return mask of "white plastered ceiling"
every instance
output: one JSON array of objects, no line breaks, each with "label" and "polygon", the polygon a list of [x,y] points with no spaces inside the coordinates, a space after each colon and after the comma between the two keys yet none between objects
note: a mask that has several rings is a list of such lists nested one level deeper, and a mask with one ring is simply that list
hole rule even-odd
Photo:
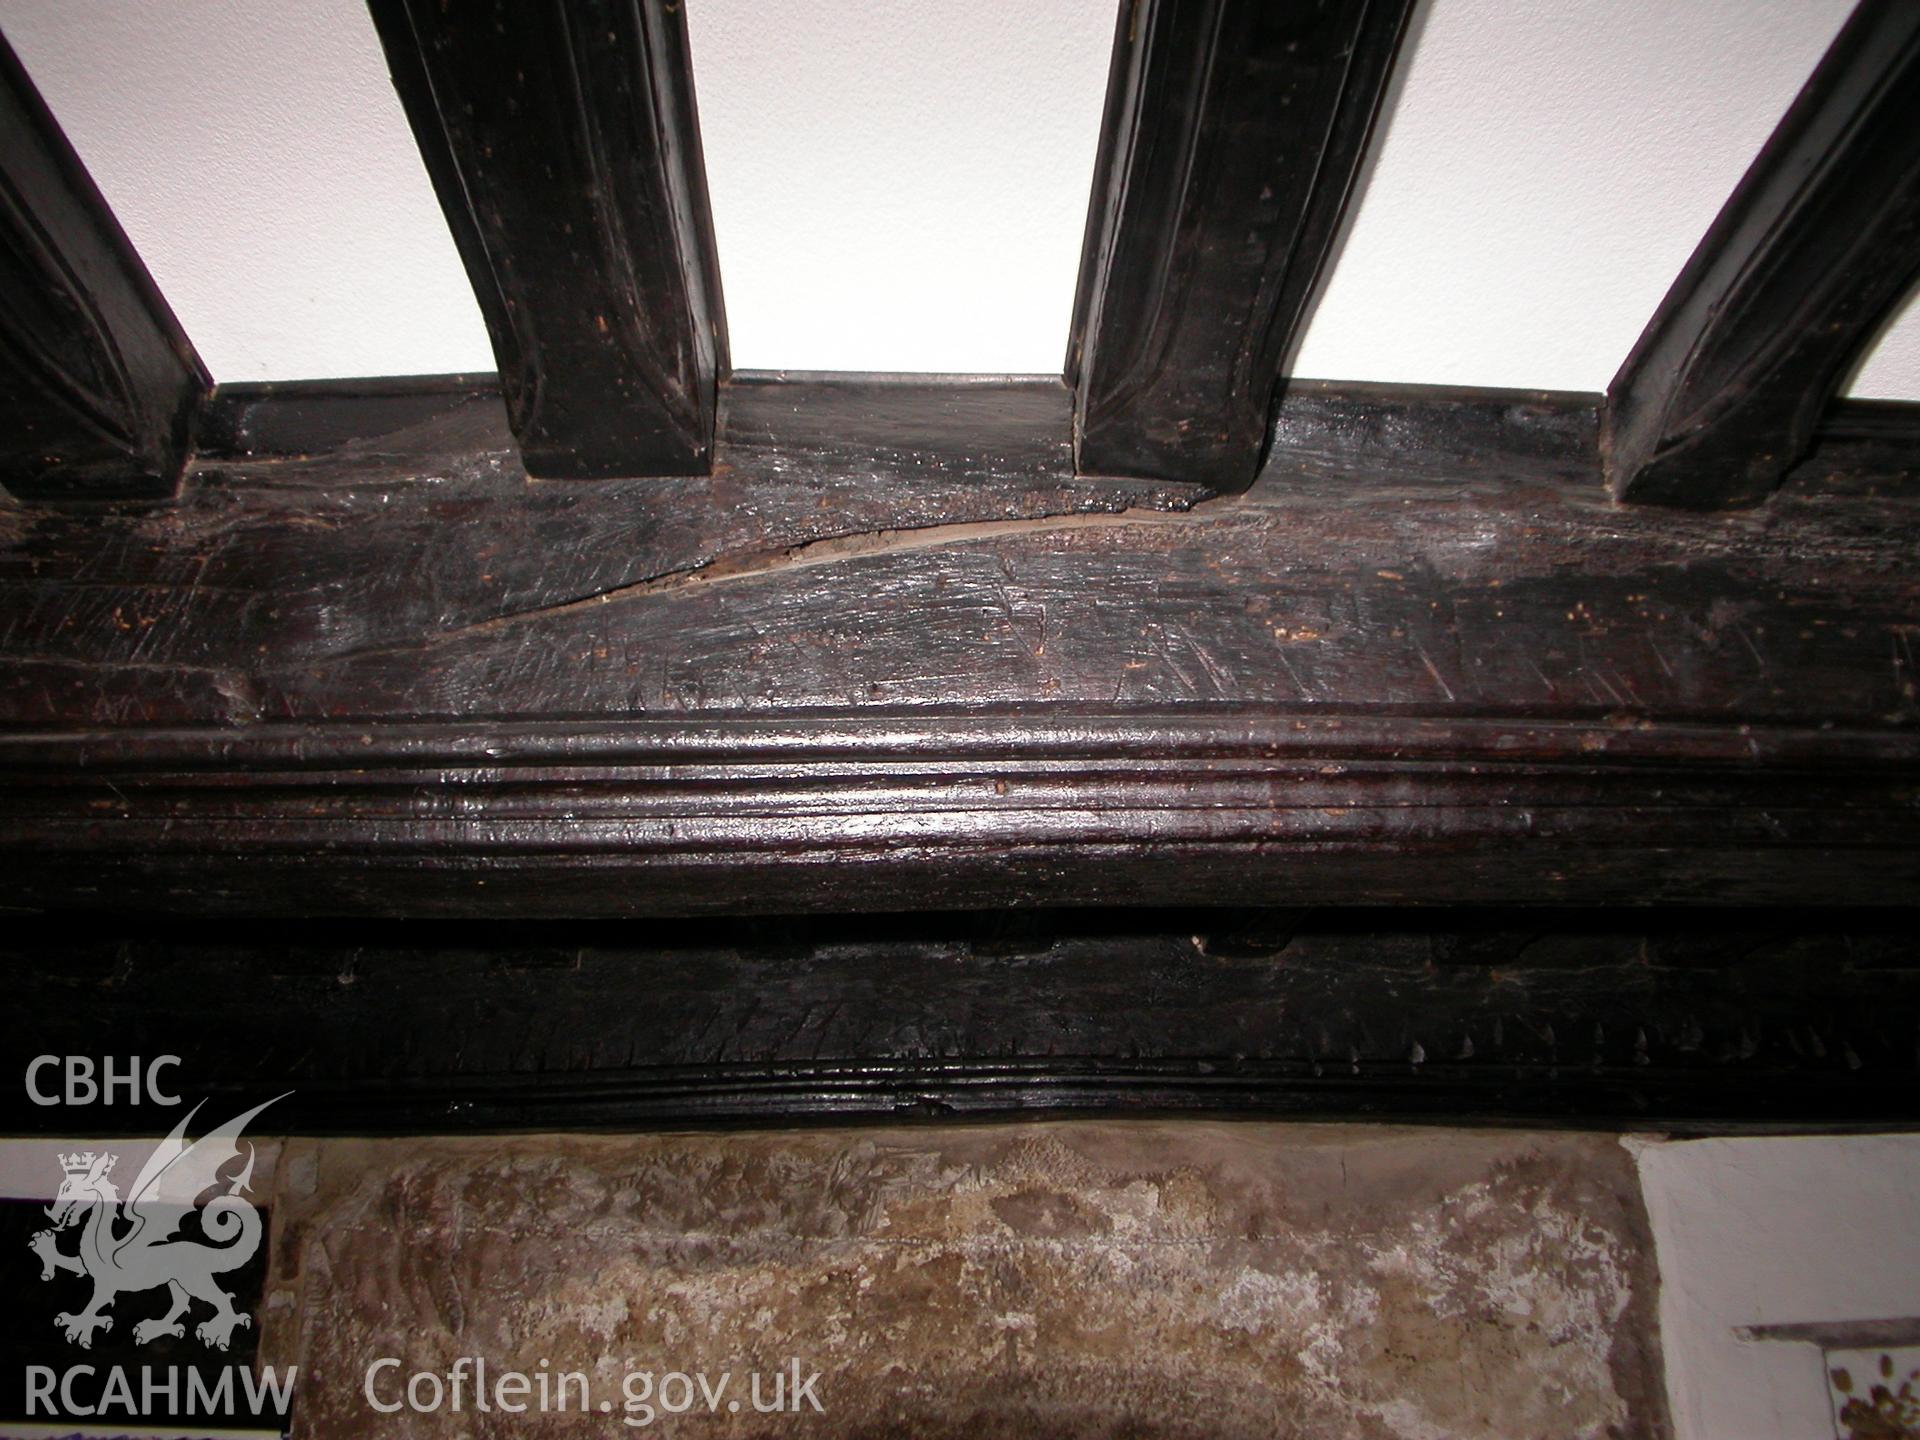
[{"label": "white plastered ceiling", "polygon": [[[1844,17],[1849,0],[1435,0],[1423,10],[1376,165],[1293,369],[1318,378],[1602,390],[1669,282]],[[735,363],[742,368],[1057,372],[1064,350],[1114,16],[1114,0],[876,0],[834,7],[794,0],[686,0]],[[484,331],[359,0],[0,0],[0,21],[217,378],[226,381],[492,369]],[[1909,305],[1851,383],[1855,395],[1920,400],[1920,312]]]}]

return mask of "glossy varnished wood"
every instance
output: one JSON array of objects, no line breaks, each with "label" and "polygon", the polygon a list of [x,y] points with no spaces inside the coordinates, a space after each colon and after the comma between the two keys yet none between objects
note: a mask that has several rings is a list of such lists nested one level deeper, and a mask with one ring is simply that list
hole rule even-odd
[{"label": "glossy varnished wood", "polygon": [[1066,378],[1076,387],[1076,448],[1081,471],[1200,482],[1224,493],[1243,491],[1257,474],[1276,380],[1294,344],[1359,170],[1411,5],[1409,0],[1143,0],[1122,4],[1082,261]]},{"label": "glossy varnished wood", "polygon": [[44,507],[0,511],[0,843],[12,902],[347,913],[676,913],[1166,901],[1878,903],[1910,895],[1920,876],[1920,702],[1915,682],[1920,510],[1911,469],[1852,474],[1861,441],[1823,446],[1766,509],[1697,516],[1613,504],[1592,455],[1595,397],[1293,387],[1280,409],[1274,458],[1247,497],[1196,503],[1196,489],[1073,477],[1064,440],[1068,395],[1055,381],[749,383],[729,390],[714,475],[586,484],[528,481],[496,403],[441,383],[415,399],[230,395],[215,404],[251,442],[200,460],[177,506],[75,515]]},{"label": "glossy varnished wood", "polygon": [[293,460],[319,454],[339,459],[351,453],[370,463],[407,454],[414,437],[444,425],[463,411],[492,425],[499,416],[499,386],[494,374],[485,374],[428,376],[389,376],[317,381],[236,383],[219,385],[204,408],[197,431],[197,457],[203,468],[218,461]]},{"label": "glossy varnished wood", "polygon": [[105,202],[11,49],[0,39],[0,484],[19,497],[74,500],[171,495],[187,455],[193,418],[209,387],[207,374]]},{"label": "glossy varnished wood", "polygon": [[450,7],[431,0],[370,0],[390,68],[488,325],[514,430],[529,473],[549,478],[703,474],[711,464],[717,380],[728,368],[724,319],[683,12],[667,0],[524,4],[485,0]]},{"label": "glossy varnished wood", "polygon": [[1601,435],[1609,484],[1622,499],[1697,508],[1748,505],[1768,496],[1811,446],[1815,431],[1848,367],[1920,275],[1920,7],[1907,0],[1863,0],[1682,271],[1609,388]]},{"label": "glossy varnished wood", "polygon": [[[303,1133],[404,1133],[1005,1116],[1111,1111],[1676,1128],[1690,1132],[1907,1125],[1920,1121],[1920,957],[1907,915],[1885,912],[1620,912],[1191,910],[951,914],[647,923],[221,925],[77,921],[53,942],[13,929],[0,942],[13,1001],[0,1015],[9,1054],[149,1054],[159,1034],[198,1097],[280,1095],[277,1123]],[[31,1105],[17,1084],[0,1093],[7,1133],[71,1135],[72,1114]],[[92,1113],[89,1124],[125,1133],[160,1134],[178,1115],[124,1103]]]},{"label": "glossy varnished wood", "polygon": [[1242,709],[1221,714],[1156,710],[925,715],[847,711],[836,717],[693,716],[656,722],[266,725],[235,731],[0,737],[1,896],[19,905],[157,906],[234,914],[590,915],[760,913],[1045,903],[1584,903],[1865,904],[1909,899],[1920,885],[1920,748],[1914,738],[1805,728],[1446,721],[1430,714],[1269,718]]}]

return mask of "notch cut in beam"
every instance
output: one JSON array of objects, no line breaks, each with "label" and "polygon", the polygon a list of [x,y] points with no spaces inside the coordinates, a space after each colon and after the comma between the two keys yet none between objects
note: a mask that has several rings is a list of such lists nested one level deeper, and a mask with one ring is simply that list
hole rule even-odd
[{"label": "notch cut in beam", "polygon": [[[12,1003],[0,1018],[0,1042],[13,1054],[137,1053],[157,1033],[216,1097],[292,1093],[272,1112],[295,1133],[400,1134],[786,1124],[807,1121],[1157,1113],[1734,1131],[1920,1124],[1920,1063],[1912,1044],[1920,997],[1911,928],[1893,911],[1214,910],[1007,909],[974,912],[658,922],[310,921],[301,925],[68,915],[41,933],[16,925],[0,937]],[[0,1121],[10,1135],[71,1134],[71,1118],[14,1088],[0,1093]],[[132,1136],[164,1133],[179,1117],[140,1098],[100,1110],[88,1123]],[[1912,1332],[1912,1320],[1871,1327],[1877,1337]]]},{"label": "notch cut in beam", "polygon": [[1276,380],[1295,344],[1361,166],[1413,0],[1362,0],[1340,5],[1306,0],[1142,0],[1122,5],[1066,372],[1076,391],[1075,453],[1080,472],[1204,483],[1223,493],[1245,490],[1260,467]]},{"label": "notch cut in beam", "polygon": [[513,427],[529,474],[546,479],[705,473],[711,466],[718,380],[728,367],[724,318],[683,12],[664,0],[572,0],[568,3],[440,5],[432,0],[370,0],[391,70],[488,326]]},{"label": "notch cut in beam", "polygon": [[36,500],[162,498],[174,493],[188,451],[195,415],[211,388],[208,374],[86,170],[12,50],[0,39],[0,481],[19,498]]},{"label": "notch cut in beam", "polygon": [[1617,498],[1701,509],[1748,505],[1766,498],[1812,445],[1815,429],[1853,361],[1920,275],[1920,5],[1910,0],[1865,0],[1850,18],[1674,283],[1608,390],[1602,421],[1602,452],[1609,485]]}]

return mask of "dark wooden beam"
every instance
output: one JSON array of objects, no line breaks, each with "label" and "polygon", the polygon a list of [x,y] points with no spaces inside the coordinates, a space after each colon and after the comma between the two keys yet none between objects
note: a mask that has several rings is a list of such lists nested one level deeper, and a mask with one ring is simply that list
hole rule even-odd
[{"label": "dark wooden beam", "polygon": [[573,478],[705,473],[711,463],[717,381],[728,369],[724,316],[702,157],[684,13],[668,0],[548,0],[535,4],[488,0],[449,6],[434,0],[370,0],[387,59],[489,329],[516,438],[531,476]]},{"label": "dark wooden beam", "polygon": [[1849,365],[1920,274],[1920,6],[1909,0],[1863,0],[1715,220],[1609,387],[1601,434],[1608,484],[1619,498],[1693,508],[1742,506],[1765,498],[1804,454]]},{"label": "dark wooden beam", "polygon": [[471,915],[693,915],[1049,904],[1237,903],[1865,904],[1920,892],[1920,739],[1907,735],[1745,725],[1446,719],[1429,710],[1397,715],[1265,713],[1245,706],[1184,716],[1173,711],[935,714],[890,712],[780,718],[734,715],[619,722],[350,723],[116,733],[0,734],[0,900],[16,906],[159,907],[228,914]]},{"label": "dark wooden beam", "polygon": [[273,461],[351,449],[370,464],[382,457],[418,453],[436,433],[477,413],[496,420],[501,406],[497,376],[487,373],[223,384],[216,388],[202,412],[197,432],[196,457],[203,471],[219,461]]},{"label": "dark wooden beam", "polygon": [[[1105,1113],[1168,1113],[1733,1131],[1905,1126],[1920,1123],[1920,964],[1910,912],[1043,911],[652,923],[346,923],[198,925],[72,917],[42,936],[15,925],[0,940],[10,1000],[0,1013],[0,1044],[8,1055],[152,1055],[159,1040],[214,1108],[288,1091],[274,1122],[297,1133],[429,1133]],[[72,1113],[31,1104],[18,1080],[0,1091],[5,1133],[72,1135]],[[90,1112],[90,1133],[164,1134],[178,1113],[128,1102]]]},{"label": "dark wooden beam", "polygon": [[1202,483],[1223,494],[1245,490],[1258,472],[1276,380],[1297,340],[1363,158],[1413,0],[1141,0],[1121,6],[1066,373],[1076,389],[1076,450],[1080,471]]},{"label": "dark wooden beam", "polygon": [[1195,489],[1073,475],[1061,384],[846,379],[728,386],[716,475],[529,487],[498,405],[452,383],[417,395],[230,391],[217,405],[237,448],[202,458],[173,507],[102,515],[0,507],[0,899],[13,905],[147,905],[215,911],[558,915],[928,908],[1049,903],[1867,903],[1913,892],[1920,878],[1920,496],[1891,421],[1813,457],[1767,510],[1724,516],[1616,506],[1597,482],[1594,397],[1291,385],[1276,418],[1287,452],[1245,497],[1195,503]]},{"label": "dark wooden beam", "polygon": [[210,388],[207,373],[73,149],[9,46],[0,39],[0,483],[21,498],[50,500],[166,497],[173,492],[186,458],[195,411]]}]

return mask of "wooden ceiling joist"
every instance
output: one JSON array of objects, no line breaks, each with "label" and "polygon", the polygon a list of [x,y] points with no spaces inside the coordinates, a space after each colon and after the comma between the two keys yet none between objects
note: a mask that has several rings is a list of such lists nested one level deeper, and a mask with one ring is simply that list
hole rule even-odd
[{"label": "wooden ceiling joist", "polygon": [[1201,483],[1222,494],[1245,491],[1259,470],[1276,382],[1296,342],[1359,173],[1413,0],[1143,0],[1121,6],[1066,370],[1076,393],[1074,446],[1082,472]]},{"label": "wooden ceiling joist", "polygon": [[[1717,1127],[1916,1121],[1915,972],[1900,923],[1864,911],[1920,895],[1920,431],[1913,406],[1827,406],[1838,369],[1913,271],[1915,7],[1867,1],[1677,288],[1611,396],[1302,382],[1282,373],[1380,111],[1409,0],[1136,0],[1123,14],[1065,377],[730,376],[681,15],[667,0],[528,5],[373,0],[389,62],[490,328],[502,374],[205,388],[204,377],[16,66],[8,72],[0,332],[19,371],[0,508],[0,906],[65,916],[58,949],[9,938],[24,997],[8,1020],[37,1047],[132,1046],[157,1020],[218,1088],[292,1079],[312,1128],[551,1127],[1103,1108]],[[1019,926],[1051,906],[1044,940],[955,941],[953,925]],[[1614,493],[1710,509],[1776,487],[1767,506],[1714,515],[1619,504]],[[171,502],[53,506],[43,498],[166,494],[183,453],[187,472]],[[1548,906],[1657,908],[1643,931]],[[326,934],[232,927],[285,916],[336,916]],[[1360,920],[1299,910],[1430,906]],[[1492,922],[1459,905],[1531,907]]]},{"label": "wooden ceiling joist", "polygon": [[398,89],[487,324],[514,429],[529,474],[542,478],[699,474],[711,464],[717,381],[728,369],[726,330],[697,118],[684,12],[666,0],[447,4],[430,0],[372,0],[371,7]]},{"label": "wooden ceiling joist", "polygon": [[164,497],[173,493],[188,453],[194,416],[211,388],[208,374],[91,179],[9,46],[0,39],[0,484],[22,499],[75,500]]},{"label": "wooden ceiling joist", "polygon": [[[1752,504],[1767,497],[1806,453],[1849,368],[1920,275],[1920,5],[1910,0],[1862,0],[1672,286],[1609,388],[1600,435],[1608,483],[1617,498],[1701,509]],[[1909,421],[1909,442],[1920,442],[1920,424]]]}]

